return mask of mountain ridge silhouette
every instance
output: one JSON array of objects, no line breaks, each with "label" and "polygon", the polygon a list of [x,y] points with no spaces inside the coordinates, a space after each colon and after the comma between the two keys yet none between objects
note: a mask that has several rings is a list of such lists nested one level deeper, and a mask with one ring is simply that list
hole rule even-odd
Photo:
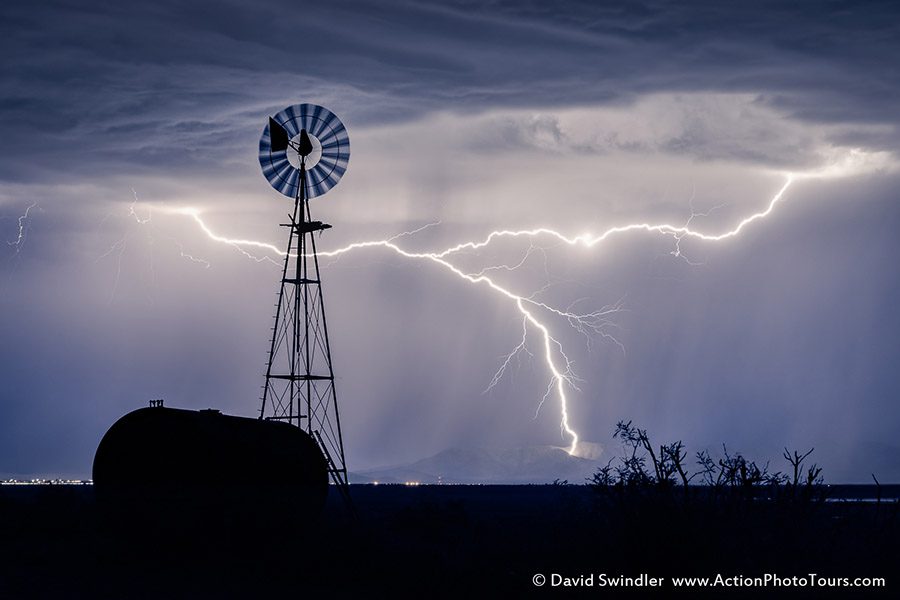
[{"label": "mountain ridge silhouette", "polygon": [[[591,476],[602,463],[597,460],[570,455],[565,448],[553,446],[523,446],[509,448],[451,447],[426,458],[404,464],[382,467],[351,473],[351,483],[362,483],[479,484],[542,484],[551,483],[555,480],[567,480],[571,483],[583,483],[585,479]],[[598,445],[593,445],[591,456],[599,456],[603,452]]]}]

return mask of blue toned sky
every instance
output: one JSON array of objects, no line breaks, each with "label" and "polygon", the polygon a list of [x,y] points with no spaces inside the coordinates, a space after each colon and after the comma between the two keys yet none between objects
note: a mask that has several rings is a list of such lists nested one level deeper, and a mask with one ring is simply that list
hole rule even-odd
[{"label": "blue toned sky", "polygon": [[[630,2],[604,6],[594,2],[145,2],[12,2],[0,7],[0,434],[0,476],[89,475],[93,451],[106,428],[124,413],[162,396],[168,405],[256,414],[279,270],[266,248],[229,245],[207,235],[285,244],[279,224],[291,206],[262,177],[255,154],[266,118],[290,103],[311,102],[327,106],[347,124],[353,148],[348,171],[337,187],[311,204],[314,215],[335,225],[319,242],[324,251],[434,225],[396,241],[404,250],[426,252],[483,239],[493,230],[547,227],[572,237],[635,223],[686,225],[711,237],[731,230],[747,216],[765,210],[792,173],[793,180],[771,212],[720,242],[639,230],[615,235],[588,249],[546,234],[498,239],[482,250],[454,253],[451,263],[466,274],[486,271],[498,286],[579,315],[619,305],[599,333],[577,331],[568,320],[539,307],[534,312],[560,344],[578,378],[566,387],[571,428],[611,452],[614,422],[632,418],[660,440],[681,438],[694,450],[728,445],[758,459],[779,457],[783,446],[813,447],[830,481],[900,480],[900,371],[898,150],[900,146],[900,14],[889,2],[753,3]],[[555,392],[543,400],[550,381],[540,329],[527,325],[524,346],[488,393],[496,371],[522,340],[523,318],[510,298],[430,262],[371,247],[322,261],[349,467],[355,470],[410,461],[456,446],[568,445]]]}]

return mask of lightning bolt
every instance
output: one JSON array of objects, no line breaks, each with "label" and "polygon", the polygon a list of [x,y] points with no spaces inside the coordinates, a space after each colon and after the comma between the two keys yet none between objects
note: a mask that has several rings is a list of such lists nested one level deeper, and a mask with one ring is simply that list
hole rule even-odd
[{"label": "lightning bolt", "polygon": [[[664,235],[674,239],[675,246],[671,254],[684,259],[680,244],[686,238],[709,242],[720,242],[739,235],[746,227],[769,216],[775,209],[795,179],[795,175],[787,174],[783,184],[763,209],[744,218],[730,229],[719,233],[706,233],[692,227],[695,218],[709,215],[716,207],[704,213],[696,212],[691,204],[691,215],[683,225],[643,222],[611,227],[599,234],[585,234],[570,236],[553,229],[542,227],[518,230],[494,230],[481,240],[464,242],[433,252],[415,252],[404,249],[396,242],[435,224],[429,224],[417,230],[401,233],[386,239],[356,242],[334,250],[320,252],[319,256],[337,258],[347,253],[378,248],[389,250],[407,259],[427,261],[442,268],[465,282],[488,289],[511,303],[522,317],[522,340],[503,361],[485,391],[491,390],[501,379],[515,357],[524,351],[530,354],[526,346],[529,330],[536,331],[540,339],[543,360],[550,375],[548,386],[537,408],[536,415],[546,400],[555,395],[560,404],[560,432],[570,440],[568,453],[577,455],[579,438],[570,421],[568,389],[578,390],[578,379],[560,341],[552,334],[545,317],[549,315],[564,319],[571,326],[588,338],[599,335],[623,347],[609,331],[614,324],[611,317],[622,309],[621,302],[586,313],[578,312],[571,306],[564,309],[555,307],[536,298],[543,289],[530,295],[518,294],[490,277],[494,271],[512,271],[522,266],[539,247],[532,242],[520,261],[511,265],[496,265],[469,273],[450,261],[462,252],[476,252],[503,238],[550,238],[558,243],[590,249],[615,236],[639,232]],[[246,247],[259,249],[283,257],[285,252],[272,244],[255,240],[227,237],[216,234],[204,221],[199,210],[187,207],[169,211],[191,217],[206,236],[214,241],[230,245],[246,256],[259,262],[272,259],[266,256],[258,257],[246,251]]]},{"label": "lightning bolt", "polygon": [[[725,203],[714,206],[708,210],[703,212],[697,212],[694,207],[693,200],[694,202],[695,190],[689,201],[689,205],[691,210],[691,214],[685,223],[685,228],[689,230],[695,218],[700,217],[708,217],[717,210],[724,207]],[[672,234],[675,241],[674,249],[669,254],[675,257],[684,260],[689,266],[700,266],[705,263],[693,261],[684,254],[681,247],[681,242],[684,237],[684,233]]]},{"label": "lightning bolt", "polygon": [[[142,204],[136,191],[131,188],[133,199],[129,205],[126,217],[129,221],[133,220],[144,232],[150,249],[150,260],[149,264],[151,281],[155,285],[156,278],[153,249],[155,244],[155,236],[158,232],[153,221],[153,205],[146,205],[146,217],[138,213],[138,205]],[[95,259],[95,264],[114,253],[116,257],[116,270],[109,301],[110,305],[115,298],[121,277],[123,259],[133,232],[127,230],[124,235],[115,242]],[[209,261],[192,255],[186,252],[182,243],[170,235],[161,234],[170,240],[178,250],[180,257],[194,263],[199,264],[206,268],[210,267]],[[113,213],[107,213],[100,222],[101,226],[111,217]]]},{"label": "lightning bolt", "polygon": [[118,287],[121,275],[121,269],[123,256],[127,245],[128,236],[124,236],[113,244],[107,250],[97,257],[95,263],[99,262],[116,251],[116,270],[113,285],[108,302],[111,304],[115,297]]},{"label": "lightning bolt", "polygon": [[[17,227],[15,239],[7,240],[7,245],[14,249],[8,260],[12,263],[12,267],[8,272],[4,278],[4,284],[0,289],[0,293],[5,294],[8,286],[12,280],[19,266],[19,255],[27,240],[30,224],[32,218],[31,211],[35,209],[43,211],[39,206],[37,201],[33,201],[30,205],[27,206],[24,212],[17,217]],[[10,217],[0,217],[0,218],[5,219]]]},{"label": "lightning bolt", "polygon": [[[128,215],[134,219],[138,225],[150,225],[152,231],[147,235],[152,248],[154,241],[153,232],[156,228],[152,226],[152,205],[147,205],[147,217],[141,217],[136,210],[136,206],[140,201],[136,192],[132,187],[132,191],[134,200],[129,206],[129,211]],[[207,260],[197,257],[185,252],[184,245],[176,239],[167,235],[165,237],[169,239],[178,249],[180,257],[194,263],[201,264],[204,268],[208,268],[212,265]],[[151,259],[151,271],[153,268],[153,263]],[[155,273],[153,277],[155,281]]]},{"label": "lightning bolt", "polygon": [[134,218],[135,221],[140,225],[144,225],[150,223],[152,220],[152,206],[148,206],[148,210],[147,217],[143,218],[138,215],[135,209],[136,205],[140,202],[136,190],[132,187],[133,200],[129,207],[129,216]]},{"label": "lightning bolt", "polygon": [[230,245],[246,257],[257,262],[268,262],[276,266],[280,266],[280,263],[268,256],[257,256],[243,249],[243,247],[247,246],[266,250],[282,256],[286,253],[271,244],[254,240],[242,239],[232,239],[217,235],[210,229],[200,216],[201,212],[197,209],[188,207],[168,211],[173,214],[181,214],[191,217],[196,223],[207,237],[214,241]]},{"label": "lightning bolt", "polygon": [[37,202],[35,201],[28,206],[22,215],[18,217],[17,221],[18,225],[16,239],[11,241],[7,241],[7,244],[15,248],[15,254],[19,254],[27,238],[27,235],[29,216],[31,210],[37,207]]}]

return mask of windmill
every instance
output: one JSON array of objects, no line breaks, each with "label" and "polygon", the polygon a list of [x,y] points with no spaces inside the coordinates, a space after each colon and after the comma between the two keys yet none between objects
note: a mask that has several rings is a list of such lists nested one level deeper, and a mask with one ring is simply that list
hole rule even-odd
[{"label": "windmill", "polygon": [[309,200],[322,195],[336,185],[346,170],[349,158],[349,138],[345,127],[331,111],[314,104],[297,104],[286,108],[269,118],[260,139],[259,160],[264,175],[275,190],[294,201],[290,222],[280,225],[289,229],[287,250],[285,255],[259,414],[260,419],[282,421],[298,426],[316,440],[326,460],[330,479],[348,500],[348,478],[343,445],[333,367],[316,246],[315,234],[330,228],[329,224],[312,220]]}]

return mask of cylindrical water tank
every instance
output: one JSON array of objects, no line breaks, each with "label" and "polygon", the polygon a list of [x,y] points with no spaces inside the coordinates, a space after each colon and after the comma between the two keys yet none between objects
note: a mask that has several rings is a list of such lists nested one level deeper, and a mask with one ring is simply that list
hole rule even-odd
[{"label": "cylindrical water tank", "polygon": [[285,423],[224,415],[215,410],[195,411],[152,406],[128,413],[111,426],[100,442],[93,462],[93,480],[99,497],[126,497],[191,503],[195,506],[214,507],[222,501],[244,503],[249,512],[255,503],[276,503],[309,514],[321,511],[328,489],[328,475],[326,461],[317,443],[300,428]]}]

